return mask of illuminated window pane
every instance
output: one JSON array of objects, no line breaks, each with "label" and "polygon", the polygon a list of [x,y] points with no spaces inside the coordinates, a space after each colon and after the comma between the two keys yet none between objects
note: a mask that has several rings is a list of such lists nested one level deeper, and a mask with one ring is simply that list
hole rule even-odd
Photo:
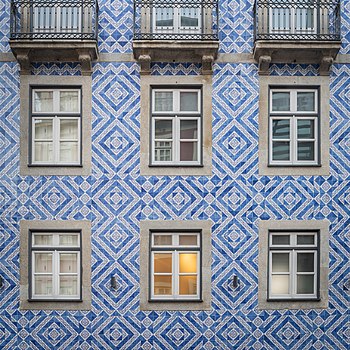
[{"label": "illuminated window pane", "polygon": [[157,273],[171,273],[172,271],[172,254],[160,254],[156,253],[158,254],[154,254],[154,272]]},{"label": "illuminated window pane", "polygon": [[276,295],[285,294],[289,294],[289,275],[273,275],[272,277],[271,286],[271,290],[272,294]]},{"label": "illuminated window pane", "polygon": [[197,271],[197,253],[180,253],[179,256],[179,262],[180,266],[179,271],[181,273],[196,273]]},{"label": "illuminated window pane", "polygon": [[179,281],[179,294],[182,295],[196,295],[197,293],[197,276],[180,276]]},{"label": "illuminated window pane", "polygon": [[172,276],[168,276],[156,275],[154,277],[154,294],[157,295],[171,295],[172,293]]}]

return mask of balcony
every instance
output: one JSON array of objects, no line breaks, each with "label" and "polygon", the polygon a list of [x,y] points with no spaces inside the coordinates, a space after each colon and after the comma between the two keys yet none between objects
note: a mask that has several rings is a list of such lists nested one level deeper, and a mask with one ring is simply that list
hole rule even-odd
[{"label": "balcony", "polygon": [[10,30],[10,46],[21,67],[21,74],[28,74],[31,62],[42,62],[47,61],[54,62],[81,61],[82,69],[83,74],[87,75],[91,74],[91,62],[97,59],[98,55],[97,39],[98,19],[98,4],[96,0],[11,0],[11,7]]},{"label": "balcony", "polygon": [[172,62],[180,62],[193,61],[202,63],[202,70],[203,74],[211,74],[212,70],[212,63],[216,58],[219,45],[218,36],[218,0],[134,0],[134,31],[133,50],[135,58],[141,63],[141,74],[148,74],[150,71],[150,65],[152,61]]},{"label": "balcony", "polygon": [[340,32],[340,0],[256,0],[254,7],[255,29],[255,35],[254,58],[259,62],[259,74],[267,74],[270,63],[295,63],[316,64],[320,64],[320,74],[325,75],[329,74],[329,69],[335,58],[340,48],[341,43]]}]

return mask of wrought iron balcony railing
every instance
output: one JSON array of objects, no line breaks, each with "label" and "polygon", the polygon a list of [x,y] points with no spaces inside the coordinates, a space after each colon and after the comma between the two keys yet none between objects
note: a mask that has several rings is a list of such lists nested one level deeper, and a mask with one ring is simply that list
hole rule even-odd
[{"label": "wrought iron balcony railing", "polygon": [[254,7],[255,27],[255,40],[300,40],[323,41],[340,41],[340,0],[256,0]]},{"label": "wrought iron balcony railing", "polygon": [[11,0],[11,7],[10,32],[10,39],[31,40],[53,40],[57,39],[72,40],[97,40],[98,18],[98,0]]},{"label": "wrought iron balcony railing", "polygon": [[134,0],[134,40],[214,40],[218,40],[218,0]]}]

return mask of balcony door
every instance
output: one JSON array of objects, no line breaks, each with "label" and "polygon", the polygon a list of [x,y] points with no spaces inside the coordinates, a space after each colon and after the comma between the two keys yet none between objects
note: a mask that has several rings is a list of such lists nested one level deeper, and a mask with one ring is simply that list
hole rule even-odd
[{"label": "balcony door", "polygon": [[153,8],[153,16],[152,24],[154,33],[184,34],[192,34],[201,32],[201,8],[178,8],[171,7],[167,8]]},{"label": "balcony door", "polygon": [[61,6],[53,7],[43,7],[33,7],[33,32],[48,33],[77,33],[81,32],[81,7],[67,7]]}]

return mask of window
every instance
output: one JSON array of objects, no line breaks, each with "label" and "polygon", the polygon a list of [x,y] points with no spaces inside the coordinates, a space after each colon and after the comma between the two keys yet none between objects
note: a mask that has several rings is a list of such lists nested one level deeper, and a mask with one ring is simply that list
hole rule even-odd
[{"label": "window", "polygon": [[151,282],[150,299],[153,300],[199,300],[201,295],[200,284],[200,232],[180,232],[176,233],[170,232],[152,232],[151,259]]},{"label": "window", "polygon": [[152,88],[152,165],[200,165],[201,159],[201,90],[188,88],[186,89],[170,89]]},{"label": "window", "polygon": [[38,165],[43,164],[57,165],[61,164],[68,165],[80,165],[80,134],[81,116],[80,89],[42,89],[36,88],[32,90],[32,112],[31,116],[32,134],[32,164]]},{"label": "window", "polygon": [[151,221],[140,221],[140,310],[211,310],[211,222],[198,220],[194,221],[157,220]]},{"label": "window", "polygon": [[318,165],[318,89],[278,89],[272,88],[270,91],[270,164],[275,165]]},{"label": "window", "polygon": [[269,299],[315,299],[319,298],[319,290],[318,286],[319,282],[318,274],[319,258],[318,250],[319,244],[318,232],[309,231],[301,232],[271,231],[269,238]]},{"label": "window", "polygon": [[81,270],[81,233],[73,231],[63,232],[30,231],[30,255],[31,276],[30,299],[37,300],[81,300],[81,286],[80,282]]}]

